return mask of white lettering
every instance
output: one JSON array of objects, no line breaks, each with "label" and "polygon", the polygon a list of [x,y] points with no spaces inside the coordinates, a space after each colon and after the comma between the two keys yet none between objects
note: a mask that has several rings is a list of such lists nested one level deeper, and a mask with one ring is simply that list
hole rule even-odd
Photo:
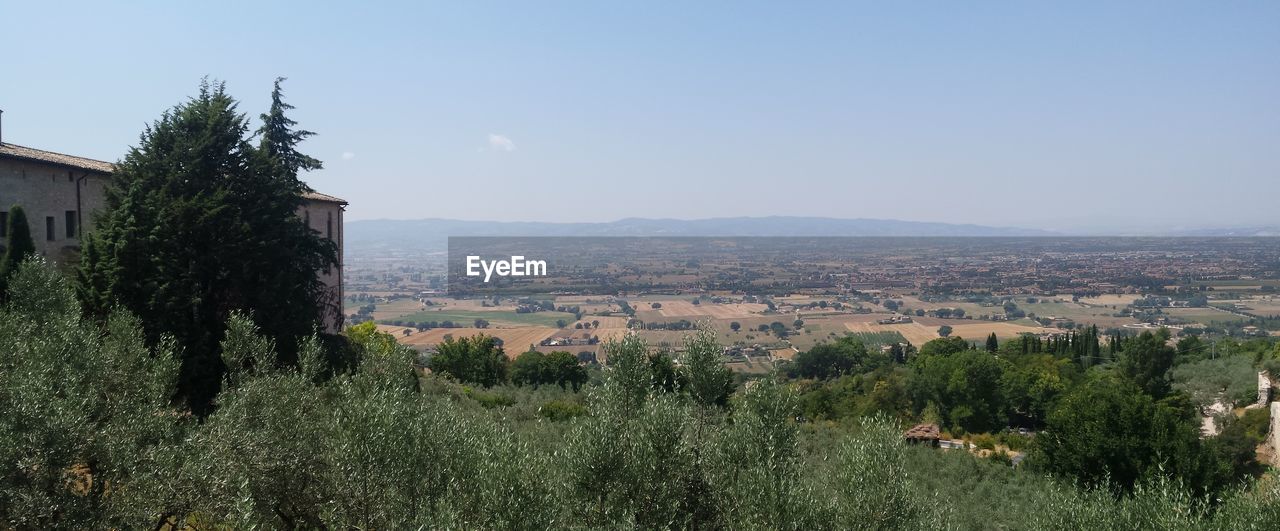
[{"label": "white lettering", "polygon": [[528,275],[533,276],[547,276],[547,265],[545,260],[532,260],[527,262],[528,266]]},{"label": "white lettering", "polygon": [[485,275],[484,282],[489,282],[493,273],[496,268],[498,261],[486,262],[482,260],[481,263],[485,271]]},{"label": "white lettering", "polygon": [[509,260],[499,260],[487,261],[478,256],[469,255],[466,259],[466,276],[480,276],[483,270],[484,283],[488,283],[495,274],[500,277],[513,276],[517,277],[526,276],[547,276],[547,267],[546,260],[526,260],[523,255],[512,255]]}]

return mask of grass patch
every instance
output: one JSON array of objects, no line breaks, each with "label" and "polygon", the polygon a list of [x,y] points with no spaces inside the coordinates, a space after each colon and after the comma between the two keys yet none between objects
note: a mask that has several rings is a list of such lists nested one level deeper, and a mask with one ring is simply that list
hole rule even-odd
[{"label": "grass patch", "polygon": [[905,343],[906,339],[900,332],[894,331],[882,331],[878,332],[851,332],[845,335],[852,336],[860,341],[868,347],[878,348],[885,345],[891,345],[899,343]]}]

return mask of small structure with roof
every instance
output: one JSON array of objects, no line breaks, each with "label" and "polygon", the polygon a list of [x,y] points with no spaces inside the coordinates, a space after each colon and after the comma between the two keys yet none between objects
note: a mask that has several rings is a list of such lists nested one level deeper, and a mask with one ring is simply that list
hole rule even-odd
[{"label": "small structure with roof", "polygon": [[938,447],[940,439],[940,427],[935,424],[923,423],[914,426],[905,432],[904,437],[908,443],[917,444],[924,444],[933,447]]}]

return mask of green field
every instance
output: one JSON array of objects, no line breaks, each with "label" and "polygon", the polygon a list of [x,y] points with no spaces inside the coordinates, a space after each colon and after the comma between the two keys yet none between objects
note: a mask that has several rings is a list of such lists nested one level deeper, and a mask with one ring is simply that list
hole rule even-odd
[{"label": "green field", "polygon": [[1118,310],[1105,306],[1089,306],[1071,302],[1049,301],[1051,302],[1039,302],[1034,304],[1022,302],[1018,304],[1019,308],[1038,317],[1053,317],[1069,319],[1081,325],[1095,324],[1102,328],[1122,326],[1124,324],[1135,322],[1132,318],[1114,317]]},{"label": "green field", "polygon": [[501,324],[527,326],[539,326],[556,327],[559,319],[572,324],[576,319],[574,314],[559,312],[543,312],[519,313],[512,311],[481,311],[451,310],[435,311],[427,310],[412,313],[394,318],[403,322],[450,321],[465,326],[470,326],[477,319],[484,319],[495,325]]},{"label": "green field", "polygon": [[890,345],[908,342],[900,332],[892,331],[886,331],[884,332],[852,332],[845,334],[851,336],[859,340],[865,345],[870,348],[878,348],[884,345]]},{"label": "green field", "polygon": [[1234,323],[1248,320],[1240,316],[1215,309],[1206,307],[1207,308],[1164,308],[1162,312],[1172,317],[1176,317],[1190,321],[1208,325],[1215,323]]}]

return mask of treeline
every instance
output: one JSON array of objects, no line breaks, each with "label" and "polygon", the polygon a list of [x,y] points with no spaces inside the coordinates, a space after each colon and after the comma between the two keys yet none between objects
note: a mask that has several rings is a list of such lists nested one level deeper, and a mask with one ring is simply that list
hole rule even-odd
[{"label": "treeline", "polygon": [[585,397],[585,414],[527,420],[505,414],[519,405],[484,409],[448,380],[414,373],[411,351],[366,325],[344,336],[358,355],[354,369],[330,371],[322,342],[305,338],[298,346],[298,366],[279,366],[276,346],[242,315],[231,317],[220,349],[228,371],[214,411],[199,422],[171,401],[177,385],[181,344],[169,340],[149,347],[137,318],[116,312],[102,326],[84,319],[81,307],[61,276],[37,262],[28,262],[10,279],[10,299],[0,313],[0,445],[0,522],[11,528],[417,528],[544,529],[548,528],[903,529],[934,528],[947,522],[973,526],[1051,528],[1266,528],[1280,518],[1280,492],[1274,484],[1249,491],[1225,490],[1212,505],[1195,498],[1175,479],[1140,481],[1129,495],[1120,497],[983,464],[965,456],[905,446],[899,426],[884,417],[868,418],[835,433],[795,421],[797,397],[787,386],[765,378],[723,400],[726,371],[713,336],[703,334],[686,344],[679,365],[681,385],[664,386],[666,364],[654,363],[648,346],[633,335],[607,347],[611,367]]},{"label": "treeline", "polygon": [[[1167,330],[1112,337],[1103,348],[1097,329],[1092,327],[1047,339],[1025,336],[1001,344],[990,336],[981,349],[959,337],[932,340],[916,350],[896,344],[888,350],[868,350],[855,338],[847,337],[798,354],[786,370],[800,391],[799,404],[804,417],[819,420],[889,414],[905,421],[936,423],[952,435],[993,433],[1012,448],[1030,453],[1023,466],[1084,484],[1129,490],[1160,475],[1174,475],[1199,496],[1211,496],[1257,477],[1262,468],[1252,452],[1265,434],[1265,419],[1255,415],[1227,422],[1220,436],[1201,439],[1199,413],[1189,396],[1173,389],[1171,369],[1178,363],[1203,358],[1198,339],[1186,339],[1171,347]],[[1032,437],[1003,434],[1013,427],[1031,431]],[[1280,347],[1268,354],[1280,359]]]},{"label": "treeline", "polygon": [[510,362],[499,341],[491,336],[477,335],[458,339],[448,338],[436,347],[436,352],[430,355],[427,365],[433,372],[451,377],[459,381],[489,387],[510,382],[518,386],[527,384],[535,387],[546,384],[557,384],[562,388],[571,387],[575,393],[589,380],[586,368],[581,365],[578,358],[567,352],[557,351],[546,354],[533,350],[523,353]]}]

